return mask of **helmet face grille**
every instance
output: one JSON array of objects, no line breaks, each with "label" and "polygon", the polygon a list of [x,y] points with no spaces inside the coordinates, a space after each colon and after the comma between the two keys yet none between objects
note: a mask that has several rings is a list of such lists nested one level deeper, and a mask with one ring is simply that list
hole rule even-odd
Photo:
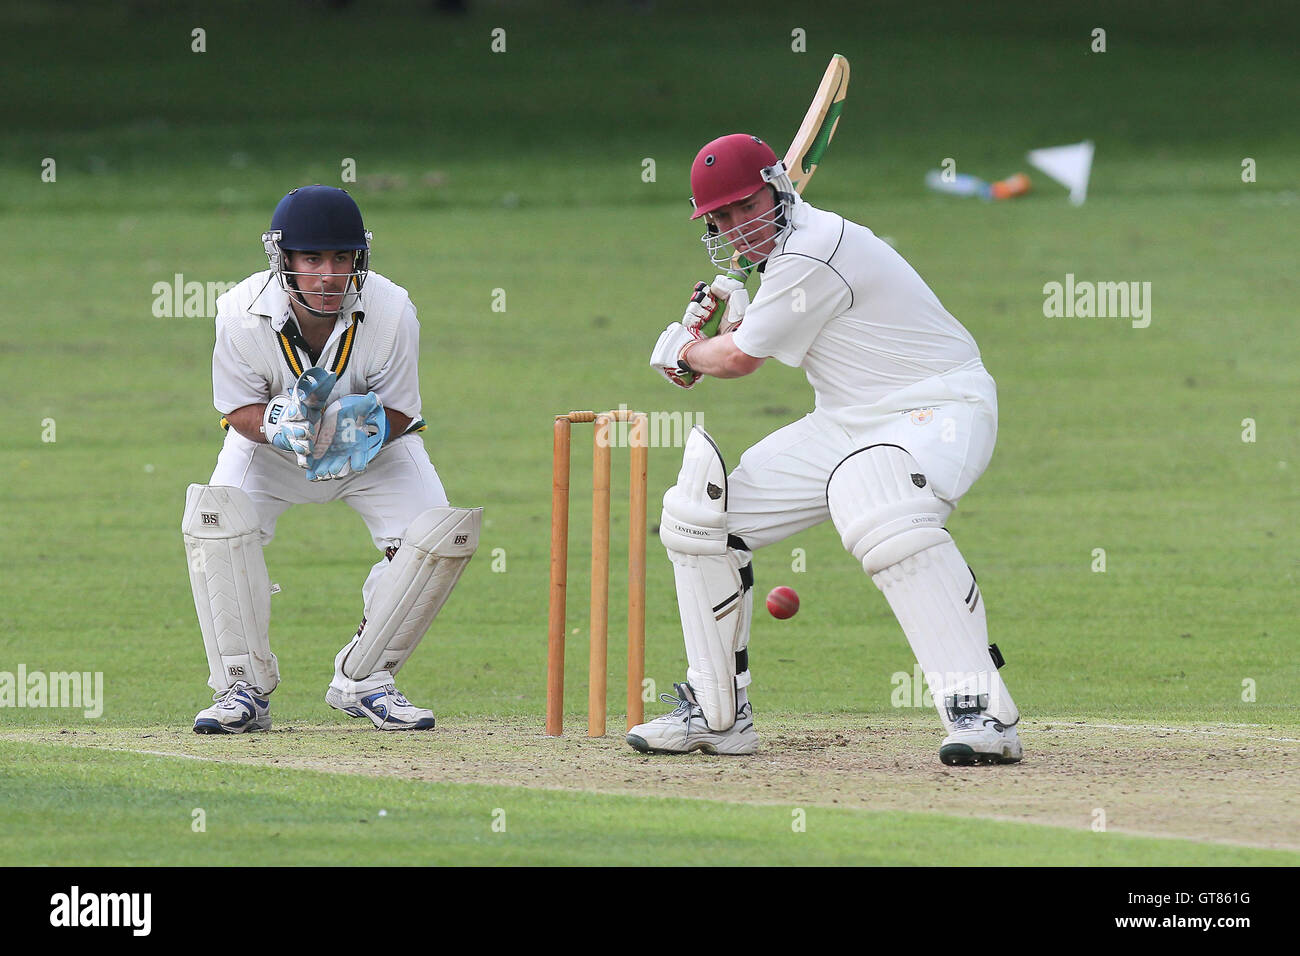
[{"label": "helmet face grille", "polygon": [[[324,274],[345,278],[341,293],[327,293],[333,295],[340,295],[339,308],[326,310],[311,305],[306,296],[319,296],[325,291],[322,279],[322,273],[295,271],[284,267],[289,258],[285,254],[281,260],[282,266],[274,271],[279,284],[294,302],[315,316],[337,319],[343,317],[358,308],[362,289],[368,276],[369,253],[366,249],[354,252],[351,270],[347,272]],[[290,253],[298,250],[285,250]]]},{"label": "helmet face grille", "polygon": [[[729,267],[733,256],[740,252],[736,244],[754,241],[765,228],[772,226],[777,227],[771,241],[774,247],[787,222],[785,200],[778,200],[772,209],[721,233],[713,222],[708,223],[706,233],[701,237],[711,261],[717,266]],[[770,253],[759,253],[751,249],[741,254],[748,266],[756,266],[767,258]]]}]

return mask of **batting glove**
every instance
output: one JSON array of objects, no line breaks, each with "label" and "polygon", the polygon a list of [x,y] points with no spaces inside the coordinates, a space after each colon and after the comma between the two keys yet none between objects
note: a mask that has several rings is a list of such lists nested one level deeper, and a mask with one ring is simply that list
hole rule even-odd
[{"label": "batting glove", "polygon": [[718,300],[705,282],[697,282],[695,286],[680,324],[699,337],[711,337],[717,334],[722,316],[726,309],[726,304]]},{"label": "batting glove", "polygon": [[671,323],[660,336],[652,352],[650,365],[676,386],[687,389],[691,388],[698,380],[699,374],[690,369],[682,360],[682,356],[688,346],[702,340],[702,336],[688,328],[682,323]]},{"label": "batting glove", "polygon": [[731,331],[739,326],[749,303],[749,298],[744,282],[730,276],[719,274],[711,283],[697,282],[681,323],[703,337],[710,337]]},{"label": "batting glove", "polygon": [[734,330],[739,327],[749,304],[749,295],[744,282],[728,275],[718,274],[708,288],[715,299],[725,303],[725,313],[720,321],[718,331],[720,335]]}]

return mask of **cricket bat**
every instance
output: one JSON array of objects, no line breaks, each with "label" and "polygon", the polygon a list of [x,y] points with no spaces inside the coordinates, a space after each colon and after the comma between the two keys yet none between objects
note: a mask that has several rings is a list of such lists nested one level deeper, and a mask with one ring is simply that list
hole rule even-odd
[{"label": "cricket bat", "polygon": [[[842,111],[850,74],[849,63],[843,55],[833,54],[813,99],[794,138],[785,154],[784,163],[796,192],[801,195],[816,170],[835,131]],[[754,267],[738,252],[731,261],[730,270],[737,278],[746,279]]]}]

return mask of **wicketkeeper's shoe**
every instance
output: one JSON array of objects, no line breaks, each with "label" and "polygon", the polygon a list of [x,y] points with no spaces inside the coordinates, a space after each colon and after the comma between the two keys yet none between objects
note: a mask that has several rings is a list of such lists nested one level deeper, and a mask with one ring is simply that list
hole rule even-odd
[{"label": "wicketkeeper's shoe", "polygon": [[626,738],[628,744],[640,752],[674,754],[698,751],[720,755],[747,755],[756,752],[759,739],[753,724],[751,705],[746,701],[738,710],[736,720],[730,729],[718,732],[710,728],[696,699],[693,689],[688,683],[674,684],[678,697],[662,693],[661,701],[677,705],[673,712],[631,728]]},{"label": "wicketkeeper's shoe", "polygon": [[939,754],[941,761],[947,765],[973,765],[979,763],[1015,763],[1022,759],[1023,750],[1016,728],[1002,724],[986,712],[961,714],[953,722],[951,732],[942,743]]},{"label": "wicketkeeper's shoe", "polygon": [[330,706],[354,717],[368,717],[377,729],[390,731],[432,729],[435,725],[435,718],[431,710],[415,707],[390,682],[379,689],[352,696],[332,686],[328,690],[325,699]]},{"label": "wicketkeeper's shoe", "polygon": [[256,696],[254,689],[244,682],[238,682],[227,690],[214,695],[214,704],[198,713],[195,719],[194,732],[202,734],[237,734],[271,729],[268,698]]}]

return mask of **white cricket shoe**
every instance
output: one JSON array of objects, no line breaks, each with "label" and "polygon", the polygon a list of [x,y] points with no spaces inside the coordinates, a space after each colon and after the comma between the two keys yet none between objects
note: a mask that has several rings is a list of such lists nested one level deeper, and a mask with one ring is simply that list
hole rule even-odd
[{"label": "white cricket shoe", "polygon": [[641,753],[689,753],[697,750],[716,755],[747,755],[756,752],[759,739],[753,725],[752,708],[747,700],[738,710],[736,720],[729,730],[718,732],[710,729],[689,683],[674,684],[678,697],[666,694],[659,695],[662,701],[677,705],[675,711],[631,728],[626,738],[628,744]]},{"label": "white cricket shoe", "polygon": [[196,716],[193,729],[196,734],[233,734],[267,730],[271,728],[268,698],[256,696],[253,688],[241,680],[225,691],[214,694],[214,705],[199,712]]},{"label": "white cricket shoe", "polygon": [[368,717],[377,729],[391,731],[432,729],[435,725],[435,718],[432,711],[414,706],[396,689],[394,684],[389,683],[376,690],[364,692],[360,695],[350,696],[332,686],[328,689],[325,699],[330,706],[354,717]]},{"label": "white cricket shoe", "polygon": [[1023,750],[1016,728],[1002,724],[985,712],[973,712],[959,715],[953,722],[951,732],[943,741],[938,755],[944,764],[964,766],[980,763],[1015,763],[1022,759]]}]

